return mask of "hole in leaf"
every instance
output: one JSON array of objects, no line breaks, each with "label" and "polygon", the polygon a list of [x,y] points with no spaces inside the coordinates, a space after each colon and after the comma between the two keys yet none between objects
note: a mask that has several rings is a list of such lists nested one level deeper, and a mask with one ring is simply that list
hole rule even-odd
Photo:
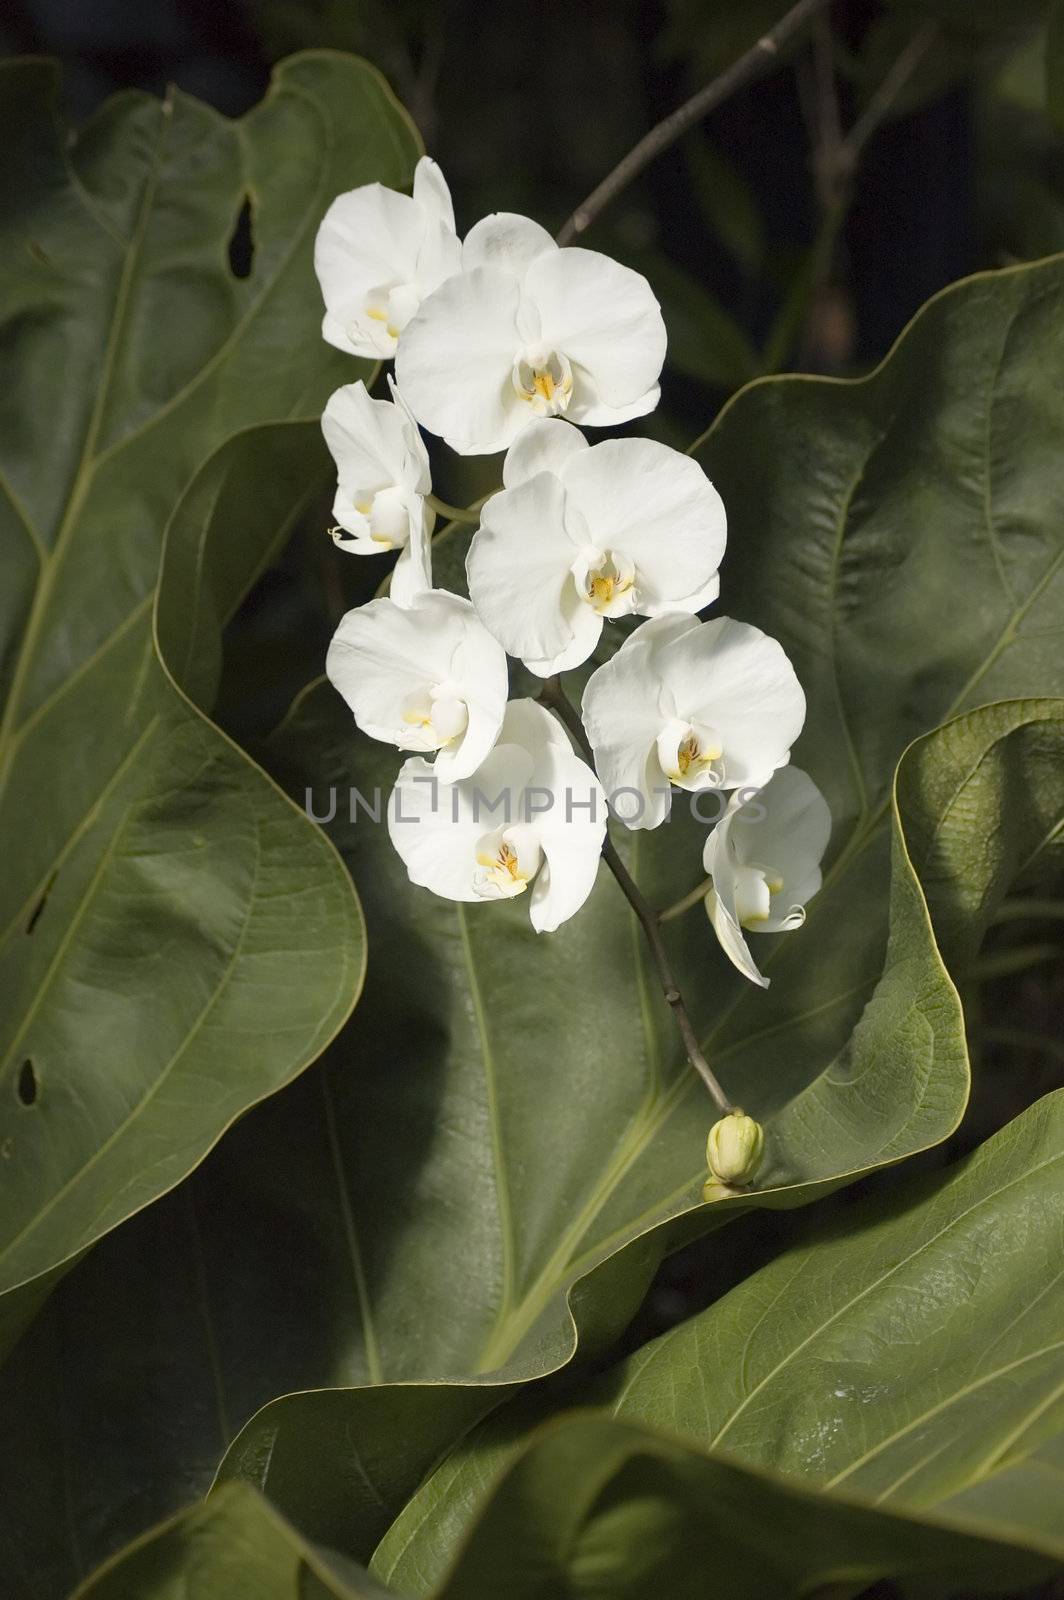
[{"label": "hole in leaf", "polygon": [[228,245],[228,257],[230,269],[234,277],[243,280],[251,275],[254,253],[254,243],[252,231],[252,211],[250,197],[246,195],[237,214]]},{"label": "hole in leaf", "polygon": [[40,897],[34,907],[26,924],[25,931],[27,935],[32,934],[44,910],[57,878],[57,872],[53,872],[47,881]]},{"label": "hole in leaf", "polygon": [[32,1060],[27,1058],[23,1063],[19,1072],[17,1088],[18,1097],[23,1106],[30,1107],[36,1103],[38,1091],[38,1087],[35,1069]]}]

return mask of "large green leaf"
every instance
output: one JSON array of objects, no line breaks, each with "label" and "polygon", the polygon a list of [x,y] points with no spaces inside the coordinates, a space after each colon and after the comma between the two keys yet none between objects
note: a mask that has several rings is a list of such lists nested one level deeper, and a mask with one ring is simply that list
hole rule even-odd
[{"label": "large green leaf", "polygon": [[[958,1518],[1008,1541],[1064,1552],[1058,1497],[1042,1487],[1064,1444],[1064,1263],[1059,1242],[1064,1195],[1064,1090],[1044,1099],[957,1166],[872,1201],[818,1230],[700,1314],[640,1350],[570,1400],[683,1434],[713,1452],[878,1506]],[[492,1419],[452,1455],[411,1502],[375,1553],[374,1569],[390,1584],[422,1594],[442,1575],[478,1514],[488,1486],[514,1453],[533,1411]]]},{"label": "large green leaf", "polygon": [[[322,343],[311,258],[314,230],[334,193],[362,180],[409,181],[415,137],[376,72],[356,60],[315,52],[283,64],[264,103],[237,123],[182,95],[119,95],[75,139],[56,118],[54,70],[36,62],[0,66],[4,240],[0,254],[7,381],[0,396],[0,506],[6,577],[0,589],[4,707],[0,729],[0,829],[10,841],[0,895],[0,1139],[5,1197],[0,1235],[0,1322],[10,1338],[64,1263],[183,1177],[238,1115],[307,1065],[341,1024],[357,993],[363,958],[359,909],[331,846],[179,690],[205,700],[216,668],[216,631],[298,512],[322,467],[314,428],[265,426],[313,416],[352,365]],[[231,272],[225,249],[245,200],[251,202],[253,265],[244,278]],[[172,545],[159,613],[162,655],[153,642],[153,601],[166,525]],[[224,512],[226,554],[209,553],[208,536]]]},{"label": "large green leaf", "polygon": [[[271,1117],[248,1116],[226,1136],[221,1148],[182,1184],[98,1243],[66,1276],[0,1371],[0,1592],[6,1600],[62,1600],[102,1559],[206,1492],[221,1456],[246,1419],[280,1392],[316,1385],[357,1382],[365,1369],[347,1329],[358,1317],[358,1279],[343,1235],[343,1192],[339,1170],[324,1185],[298,1161],[288,1167],[288,1184],[301,1186],[301,1205],[270,1170],[285,1139],[298,1148],[301,1124],[318,1126],[334,1115],[328,1084],[314,1068],[297,1086],[270,1101]],[[434,1460],[440,1442],[461,1431],[468,1413],[468,1393],[458,1386],[407,1386],[363,1391],[380,1445],[375,1449],[364,1421],[358,1447],[347,1447],[352,1476],[341,1485],[308,1481],[309,1490],[332,1498],[336,1519],[343,1517],[346,1496],[361,1483],[380,1532],[411,1491],[410,1460]],[[333,1391],[322,1389],[325,1414]]]},{"label": "large green leaf", "polygon": [[[538,1432],[498,1484],[450,1573],[434,1592],[438,1600],[495,1600],[502,1591],[516,1599],[641,1600],[654,1585],[671,1600],[765,1600],[801,1600],[821,1584],[834,1584],[831,1594],[854,1595],[886,1573],[921,1580],[921,1595],[946,1595],[963,1582],[969,1594],[1034,1582],[1060,1569],[1060,1541],[1035,1549],[927,1518],[893,1514],[837,1497],[826,1497],[775,1476],[706,1455],[659,1431],[603,1417],[566,1418]],[[306,1543],[267,1503],[246,1486],[230,1485],[208,1501],[134,1544],[81,1586],[71,1600],[384,1600],[391,1593],[343,1557]]]},{"label": "large green leaf", "polygon": [[199,1506],[143,1537],[79,1586],[72,1600],[386,1600],[386,1592],[362,1570],[335,1553],[309,1546],[266,1502],[245,1486],[232,1486],[205,1505]]},{"label": "large green leaf", "polygon": [[[1064,1552],[1059,1536],[1025,1549],[1023,1543],[923,1517],[898,1515],[840,1497],[820,1495],[799,1484],[700,1452],[654,1430],[604,1418],[572,1417],[540,1430],[497,1485],[445,1581],[431,1592],[441,1600],[489,1600],[500,1593],[522,1600],[548,1595],[599,1600],[639,1600],[656,1591],[673,1600],[801,1600],[814,1592],[854,1598],[884,1575],[919,1581],[921,1596],[1010,1591],[1060,1571]],[[414,1593],[426,1592],[421,1572]]]},{"label": "large green leaf", "polygon": [[844,1230],[817,1233],[711,1307],[625,1362],[598,1394],[621,1416],[659,1422],[736,1456],[873,1502],[961,1515],[1004,1537],[1063,1547],[1058,1494],[1051,1501],[1020,1488],[1022,1474],[1059,1462],[1064,1432],[1064,1268],[1059,1240],[1064,1193],[1064,1090],[1037,1104],[957,1166],[849,1213]]},{"label": "large green leaf", "polygon": [[[672,953],[710,1054],[732,1096],[768,1123],[769,1158],[754,1204],[795,1205],[850,1177],[942,1140],[956,1124],[968,1090],[960,1004],[935,944],[923,890],[896,821],[891,875],[890,783],[897,759],[911,738],[974,702],[1014,693],[1064,691],[1059,610],[1064,589],[1064,484],[1057,461],[1064,424],[1064,262],[1054,261],[970,280],[931,302],[878,373],[858,384],[796,378],[758,382],[734,399],[699,451],[729,505],[731,531],[721,607],[760,623],[788,646],[809,694],[809,722],[797,756],[828,792],[836,820],[829,869],[804,931],[763,945],[772,986],[766,996],[727,970],[699,915],[669,926]],[[364,889],[376,959],[365,1002],[323,1071],[333,1099],[335,1139],[322,1139],[319,1120],[300,1119],[300,1193],[314,1172],[324,1194],[339,1163],[358,1252],[359,1310],[333,1331],[364,1382],[481,1376],[467,1392],[470,1420],[492,1402],[490,1387],[541,1376],[603,1341],[628,1317],[663,1250],[719,1223],[746,1200],[701,1204],[703,1142],[711,1108],[687,1071],[639,953],[639,933],[607,877],[584,912],[557,935],[535,941],[520,906],[456,908],[410,889],[379,828],[346,820],[346,784],[387,784],[395,759],[357,739],[327,686],[305,697],[276,747],[324,808],[330,783],[342,791],[332,833]],[[404,1473],[412,1488],[454,1427],[454,1394],[422,1393],[423,1416],[442,1410],[433,1438],[388,1426],[391,1396],[364,1391],[291,1396],[267,1408],[237,1441],[222,1470],[260,1484],[304,1527],[363,1556],[396,1504]],[[698,880],[700,830],[683,819],[628,846],[646,890],[664,904]],[[290,1134],[270,1180],[280,1208],[293,1151]]]}]

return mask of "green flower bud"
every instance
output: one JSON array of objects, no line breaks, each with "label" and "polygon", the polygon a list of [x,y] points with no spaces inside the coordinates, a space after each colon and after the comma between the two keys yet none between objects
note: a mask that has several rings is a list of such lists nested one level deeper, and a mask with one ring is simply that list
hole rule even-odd
[{"label": "green flower bud", "polygon": [[713,1177],[720,1183],[734,1187],[741,1187],[750,1183],[761,1161],[764,1145],[764,1132],[759,1124],[736,1107],[730,1114],[719,1121],[711,1128],[707,1142],[707,1162]]}]

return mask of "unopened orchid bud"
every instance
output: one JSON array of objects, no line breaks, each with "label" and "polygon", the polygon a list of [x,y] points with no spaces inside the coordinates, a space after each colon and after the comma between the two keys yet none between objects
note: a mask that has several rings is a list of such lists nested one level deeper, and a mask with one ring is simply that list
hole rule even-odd
[{"label": "unopened orchid bud", "polygon": [[762,1159],[764,1144],[764,1134],[760,1124],[737,1108],[712,1126],[707,1141],[707,1161],[712,1175],[719,1183],[732,1187],[741,1187],[750,1183]]}]

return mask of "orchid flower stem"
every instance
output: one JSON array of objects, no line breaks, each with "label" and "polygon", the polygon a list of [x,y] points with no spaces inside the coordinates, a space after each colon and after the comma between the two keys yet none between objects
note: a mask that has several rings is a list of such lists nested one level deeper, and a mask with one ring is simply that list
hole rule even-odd
[{"label": "orchid flower stem", "polygon": [[700,1076],[721,1113],[727,1116],[733,1109],[728,1097],[702,1053],[681,993],[675,981],[661,934],[657,912],[646,900],[630,875],[611,840],[607,837],[603,846],[603,857],[643,927],[663,992],[677,1023],[689,1063]]},{"label": "orchid flower stem", "polygon": [[480,520],[480,508],[483,503],[480,499],[467,508],[461,508],[453,506],[443,501],[433,494],[428,494],[426,498],[428,505],[442,518],[447,522],[455,522],[467,524],[478,524]]},{"label": "orchid flower stem", "polygon": [[[602,847],[602,856],[639,920],[647,940],[664,996],[675,1017],[690,1065],[699,1075],[722,1114],[727,1115],[734,1108],[702,1053],[682,996],[673,975],[659,925],[659,913],[647,900],[630,874],[608,834]],[[593,755],[579,716],[568,700],[558,676],[545,679],[538,698],[557,714],[588,761],[593,764]]]},{"label": "orchid flower stem", "polygon": [[825,7],[829,0],[800,0],[773,27],[727,69],[647,133],[570,216],[557,235],[557,243],[567,245],[585,231],[607,205],[660,154],[731,95],[760,76],[777,61],[782,46],[814,15]]},{"label": "orchid flower stem", "polygon": [[703,902],[712,885],[712,877],[707,877],[695,888],[676,902],[659,913],[658,919],[661,924],[674,920],[693,907]]}]

